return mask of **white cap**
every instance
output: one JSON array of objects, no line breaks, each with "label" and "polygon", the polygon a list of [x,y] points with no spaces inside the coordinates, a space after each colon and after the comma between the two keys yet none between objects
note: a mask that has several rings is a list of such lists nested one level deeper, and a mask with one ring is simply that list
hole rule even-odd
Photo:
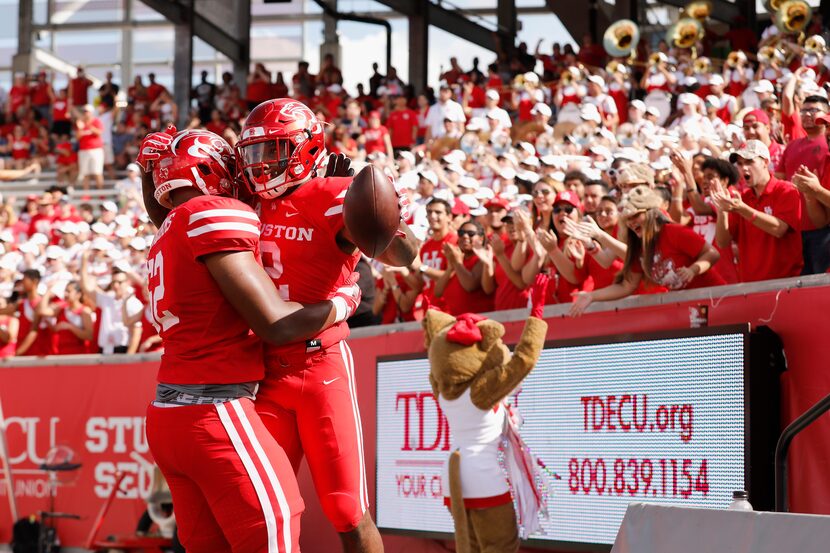
[{"label": "white cap", "polygon": [[523,141],[517,143],[517,147],[525,152],[530,155],[535,155],[535,147],[531,144],[527,142]]},{"label": "white cap", "polygon": [[91,249],[94,249],[103,251],[107,251],[112,249],[112,244],[104,238],[99,237],[94,239],[91,243]]},{"label": "white cap", "polygon": [[442,157],[442,160],[450,164],[461,163],[466,160],[466,153],[461,150],[453,150]]},{"label": "white cap", "polygon": [[594,145],[589,148],[589,152],[590,152],[596,155],[602,156],[604,159],[609,160],[613,158],[611,151],[607,147],[600,145]]},{"label": "white cap", "polygon": [[495,192],[490,188],[483,186],[482,185],[474,194],[475,197],[480,200],[487,200],[491,199],[495,196]]},{"label": "white cap", "polygon": [[30,237],[29,241],[36,245],[41,245],[45,246],[45,245],[49,244],[50,240],[45,234],[41,233],[35,233]]},{"label": "white cap", "polygon": [[539,77],[536,73],[532,72],[528,72],[524,73],[523,78],[524,82],[528,83],[537,84],[539,83]]},{"label": "white cap", "polygon": [[69,234],[78,235],[78,226],[71,221],[65,221],[61,223],[57,230],[61,233],[65,234]]},{"label": "white cap", "polygon": [[45,255],[47,259],[57,259],[61,260],[65,259],[65,251],[62,247],[52,245],[52,246],[47,247],[45,251]]},{"label": "white cap", "polygon": [[629,107],[632,108],[639,110],[637,111],[645,112],[647,108],[646,107],[645,103],[641,100],[632,100],[634,101],[630,102]]},{"label": "white cap", "polygon": [[518,171],[517,174],[517,178],[530,183],[534,184],[540,180],[540,178],[538,174],[532,171]]},{"label": "white cap", "polygon": [[419,178],[417,171],[410,171],[400,175],[395,184],[398,191],[405,189],[416,190]]},{"label": "white cap", "polygon": [[720,98],[714,95],[707,95],[705,99],[706,103],[707,103],[716,109],[720,109],[722,107]]},{"label": "white cap", "polygon": [[462,175],[466,174],[466,172],[463,167],[455,163],[452,163],[446,167],[446,170],[450,172],[457,173],[457,174]]},{"label": "white cap", "polygon": [[119,238],[129,238],[133,237],[137,234],[137,230],[135,228],[128,226],[118,226],[114,234]]},{"label": "white cap", "polygon": [[597,123],[601,123],[601,116],[597,107],[593,104],[582,104],[580,107],[580,116],[583,120],[590,121],[594,121]]},{"label": "white cap", "polygon": [[720,86],[725,84],[723,77],[719,74],[714,74],[709,77],[709,84],[712,85],[716,86]]},{"label": "white cap", "polygon": [[528,157],[521,161],[521,164],[527,165],[536,168],[540,167],[540,159],[534,156],[528,156]]},{"label": "white cap", "polygon": [[659,117],[660,116],[660,112],[656,107],[652,106],[651,106],[646,109],[646,113],[655,116]]},{"label": "white cap", "polygon": [[129,247],[136,250],[141,251],[145,250],[147,247],[147,241],[142,237],[135,237],[129,242]]},{"label": "white cap", "polygon": [[774,86],[770,81],[766,79],[762,79],[754,86],[752,90],[757,93],[773,93],[775,90]]},{"label": "white cap", "polygon": [[118,206],[112,201],[106,201],[101,204],[102,210],[117,213],[118,211]]},{"label": "white cap", "polygon": [[682,85],[689,87],[694,86],[698,81],[695,77],[691,76],[687,76],[682,80]]},{"label": "white cap", "polygon": [[456,199],[456,201],[459,201],[466,205],[471,209],[477,208],[481,205],[477,198],[472,194],[460,194]]},{"label": "white cap", "polygon": [[38,254],[40,251],[38,246],[30,241],[27,241],[19,246],[19,251],[23,253],[28,253],[34,255]]},{"label": "white cap", "polygon": [[129,215],[125,214],[117,215],[114,220],[116,225],[121,226],[132,226],[133,221]]},{"label": "white cap", "polygon": [[82,234],[90,232],[91,228],[89,224],[85,221],[81,221],[77,223],[76,222],[76,227],[78,234]]},{"label": "white cap", "polygon": [[434,185],[438,183],[438,177],[435,172],[431,170],[426,170],[428,171],[418,172],[418,176],[430,182]]},{"label": "white cap", "polygon": [[500,99],[500,95],[498,91],[494,89],[488,89],[486,92],[486,98],[493,100],[498,100]]},{"label": "white cap", "polygon": [[690,105],[696,105],[699,101],[699,97],[691,93],[681,93],[677,101],[681,104]]},{"label": "white cap", "polygon": [[552,111],[550,107],[546,103],[540,102],[535,104],[531,110],[531,114],[536,115],[543,115],[546,117],[551,117]]},{"label": "white cap", "polygon": [[604,87],[606,83],[604,79],[601,76],[597,75],[592,75],[587,78],[587,82],[593,83],[601,87]]},{"label": "white cap", "polygon": [[111,231],[109,226],[101,222],[97,222],[92,224],[90,228],[92,232],[97,234],[110,235]]},{"label": "white cap", "polygon": [[399,157],[406,160],[411,164],[413,165],[416,163],[416,159],[414,155],[409,151],[404,150],[399,152]]},{"label": "white cap", "polygon": [[1,232],[0,233],[0,242],[3,242],[10,243],[15,241],[14,236],[11,230],[6,229]]},{"label": "white cap", "polygon": [[448,189],[444,189],[440,190],[436,190],[433,194],[433,197],[444,200],[451,204],[454,203],[454,196],[452,192]]},{"label": "white cap", "polygon": [[470,210],[470,215],[473,217],[477,217],[486,215],[488,212],[488,210],[482,206],[478,206],[480,207],[472,208]]},{"label": "white cap", "polygon": [[140,169],[138,165],[135,163],[129,163],[126,167],[126,171],[129,172],[133,172],[140,173]]},{"label": "white cap", "polygon": [[499,175],[503,180],[508,180],[516,178],[516,171],[512,168],[508,167],[500,170]]},{"label": "white cap", "polygon": [[472,177],[468,176],[464,176],[460,179],[459,186],[463,188],[476,189],[480,188],[480,184],[478,180]]},{"label": "white cap", "polygon": [[487,130],[489,126],[484,118],[480,117],[472,117],[466,126],[466,130],[476,132],[480,131]]}]

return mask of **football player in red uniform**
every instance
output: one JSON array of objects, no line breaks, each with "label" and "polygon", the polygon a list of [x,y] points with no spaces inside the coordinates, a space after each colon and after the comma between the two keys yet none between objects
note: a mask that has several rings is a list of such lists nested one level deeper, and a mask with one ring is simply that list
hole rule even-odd
[{"label": "football player in red uniform", "polygon": [[153,198],[169,211],[162,221],[147,260],[152,319],[164,342],[155,401],[147,409],[146,430],[150,448],[171,489],[181,542],[190,553],[286,553],[299,551],[299,520],[304,507],[290,462],[255,412],[253,399],[264,374],[262,341],[280,345],[316,335],[324,327],[343,321],[359,302],[353,278],[345,277],[333,294],[309,307],[283,301],[259,262],[260,220],[252,209],[231,196],[235,188],[233,151],[223,139],[208,131],[188,130],[170,136],[161,132],[146,137],[139,160],[146,172],[152,168]]},{"label": "football player in red uniform", "polygon": [[[263,222],[260,245],[265,268],[284,299],[308,304],[329,299],[354,270],[361,253],[351,239],[342,216],[344,200],[351,177],[320,177],[317,173],[326,157],[323,125],[305,105],[289,98],[264,101],[247,116],[237,147],[237,157],[242,177],[259,198],[258,211]],[[265,424],[287,454],[296,472],[305,453],[322,507],[339,534],[346,552],[382,552],[381,538],[369,513],[362,433],[355,385],[353,357],[344,339],[350,334],[345,321],[329,327],[311,340],[299,341],[283,346],[266,346],[266,376],[257,395],[256,408]],[[388,265],[407,266],[417,254],[417,243],[405,223],[401,222],[398,235],[378,259]]]}]

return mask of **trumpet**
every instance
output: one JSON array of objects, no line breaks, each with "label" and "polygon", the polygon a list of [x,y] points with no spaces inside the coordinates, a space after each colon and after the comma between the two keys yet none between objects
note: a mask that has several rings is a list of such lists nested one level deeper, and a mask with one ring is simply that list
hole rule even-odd
[{"label": "trumpet", "polygon": [[668,29],[666,36],[666,41],[673,46],[680,49],[684,49],[693,48],[698,41],[704,36],[704,29],[700,21],[688,17],[679,20]]},{"label": "trumpet", "polygon": [[583,74],[580,68],[573,66],[566,68],[560,76],[560,83],[564,86],[568,86],[582,79]]},{"label": "trumpet", "polygon": [[612,74],[620,73],[624,75],[628,74],[628,68],[625,63],[621,62],[617,60],[612,60],[606,65],[605,70],[607,73]]},{"label": "trumpet", "polygon": [[776,26],[782,33],[802,33],[808,26],[812,16],[812,8],[803,0],[786,0],[780,4],[778,11],[774,14],[773,18]]},{"label": "trumpet", "polygon": [[742,51],[733,51],[728,55],[726,60],[724,63],[727,67],[735,69],[740,64],[745,64],[748,60],[746,54]]},{"label": "trumpet", "polygon": [[603,36],[603,45],[607,53],[613,57],[626,57],[634,54],[640,39],[640,30],[636,23],[627,19],[623,19],[612,24],[606,31]]},{"label": "trumpet", "polygon": [[757,58],[760,64],[771,65],[773,62],[782,63],[786,62],[786,56],[784,51],[773,46],[765,46],[758,51]]},{"label": "trumpet", "polygon": [[679,17],[680,19],[687,18],[695,19],[702,22],[707,20],[711,16],[712,10],[712,3],[708,0],[696,0],[686,5],[683,9]]},{"label": "trumpet", "polygon": [[809,54],[820,56],[824,55],[827,51],[826,43],[823,37],[819,35],[813,35],[806,39],[803,47],[805,52]]}]

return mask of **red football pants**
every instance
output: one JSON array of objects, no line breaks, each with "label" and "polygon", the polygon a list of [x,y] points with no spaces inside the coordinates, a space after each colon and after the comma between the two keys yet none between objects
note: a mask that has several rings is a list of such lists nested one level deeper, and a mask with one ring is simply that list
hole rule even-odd
[{"label": "red football pants", "polygon": [[151,405],[147,410],[146,431],[151,451],[171,490],[180,540],[189,553],[299,553],[300,519],[304,506],[292,468],[285,454],[264,426],[249,399],[238,399],[226,403],[162,408]]},{"label": "red football pants", "polygon": [[368,503],[362,431],[355,387],[353,357],[345,340],[316,353],[275,354],[266,359],[266,377],[258,390],[255,407],[265,425],[288,456],[296,473],[305,454],[323,510],[338,532],[347,532],[356,528],[368,508]]}]

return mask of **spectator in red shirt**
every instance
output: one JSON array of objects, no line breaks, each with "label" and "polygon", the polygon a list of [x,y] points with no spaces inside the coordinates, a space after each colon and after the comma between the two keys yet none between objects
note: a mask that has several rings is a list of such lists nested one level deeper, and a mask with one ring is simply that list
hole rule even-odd
[{"label": "spectator in red shirt", "polygon": [[[18,338],[19,322],[17,317],[6,315],[0,315],[0,359],[14,357]],[[5,299],[0,299],[0,309],[5,308],[7,304]]]},{"label": "spectator in red shirt", "polygon": [[647,186],[641,185],[631,191],[623,207],[623,215],[627,229],[627,250],[623,268],[615,283],[610,286],[590,292],[578,292],[570,312],[571,316],[580,316],[593,301],[607,301],[619,299],[635,293],[643,279],[676,290],[723,285],[724,281],[716,272],[710,270],[720,257],[716,249],[691,229],[671,222],[661,208],[663,201],[661,197]]},{"label": "spectator in red shirt", "polygon": [[444,302],[441,298],[437,298],[434,293],[434,284],[441,278],[449,266],[444,251],[444,243],[457,244],[458,237],[451,227],[451,206],[446,200],[434,198],[426,206],[427,219],[430,227],[430,237],[422,244],[419,255],[410,267],[412,273],[409,280],[412,286],[418,290],[422,289],[430,304],[443,309]]},{"label": "spectator in red shirt", "polygon": [[52,108],[51,107],[55,97],[51,84],[46,79],[46,73],[42,71],[38,74],[36,82],[31,85],[31,104],[37,115],[40,120],[47,121],[51,125]]},{"label": "spectator in red shirt", "polygon": [[104,147],[102,136],[103,126],[100,120],[94,116],[94,108],[88,104],[82,109],[82,114],[76,122],[76,134],[78,138],[78,154],[79,176],[82,181],[84,190],[89,190],[89,177],[94,177],[98,190],[103,187]]},{"label": "spectator in red shirt", "polygon": [[367,155],[375,153],[382,153],[392,160],[393,157],[393,151],[391,142],[389,132],[385,126],[381,125],[381,119],[379,111],[373,111],[369,113],[368,122],[368,127],[364,130],[361,138]]},{"label": "spectator in red shirt", "polygon": [[12,121],[14,117],[19,117],[27,111],[30,105],[30,99],[29,88],[26,82],[26,76],[22,73],[15,74],[13,85],[9,91],[8,98],[6,105],[6,117],[7,121]]},{"label": "spectator in red shirt", "polygon": [[12,135],[7,138],[11,148],[12,160],[9,165],[13,169],[24,169],[28,165],[31,158],[31,150],[32,140],[30,135],[26,134],[22,126],[16,124]]},{"label": "spectator in red shirt", "polygon": [[161,94],[163,92],[168,90],[162,85],[156,82],[156,77],[155,73],[148,73],[149,84],[146,90],[148,103],[152,104]]},{"label": "spectator in red shirt", "polygon": [[300,95],[306,98],[311,98],[314,94],[316,86],[316,77],[308,72],[309,64],[305,61],[300,61],[298,64],[298,69],[292,78],[293,89],[298,91]]},{"label": "spectator in red shirt", "polygon": [[145,108],[149,106],[148,92],[146,87],[144,86],[141,75],[135,75],[134,84],[128,88],[127,94],[128,98],[128,102],[134,109]]},{"label": "spectator in red shirt", "polygon": [[92,85],[92,81],[86,76],[84,68],[78,65],[76,77],[70,80],[68,88],[68,96],[70,107],[80,107],[86,105],[88,102],[88,88]]},{"label": "spectator in red shirt", "polygon": [[777,179],[768,170],[769,151],[761,141],[752,140],[731,156],[730,161],[736,164],[748,187],[742,194],[732,193],[715,184],[710,194],[717,211],[716,243],[719,247],[726,248],[733,239],[738,245],[738,275],[742,283],[800,275],[804,263],[802,255],[801,232],[801,203],[798,190],[791,183]]},{"label": "spectator in red shirt", "polygon": [[417,139],[419,126],[418,121],[418,113],[408,108],[405,96],[397,96],[394,100],[394,108],[390,113],[387,119],[386,124],[390,134],[391,146],[396,154],[402,150],[410,150],[415,144]]},{"label": "spectator in red shirt", "polygon": [[523,308],[527,306],[529,295],[529,289],[522,280],[521,269],[534,254],[527,249],[519,246],[523,239],[515,222],[514,214],[510,213],[501,218],[506,228],[504,235],[494,234],[490,239],[490,243],[481,256],[484,264],[482,274],[482,288],[485,293],[494,295],[494,309],[499,310]]},{"label": "spectator in red shirt", "polygon": [[479,223],[470,221],[463,224],[458,231],[458,245],[444,243],[444,254],[448,262],[448,268],[435,284],[435,295],[444,299],[446,312],[456,316],[467,312],[479,313],[492,311],[494,304],[492,295],[485,292],[482,287],[482,275],[485,265],[479,256],[488,257],[483,253],[485,239],[483,227]]},{"label": "spectator in red shirt", "polygon": [[376,283],[377,292],[374,299],[373,313],[381,318],[381,324],[389,324],[399,320],[404,322],[411,321],[418,321],[423,318],[425,305],[423,295],[408,283],[406,277],[409,273],[407,268],[384,266],[382,270],[381,277]]},{"label": "spectator in red shirt", "polygon": [[247,85],[247,101],[248,109],[251,110],[264,101],[269,100],[272,86],[271,75],[262,63],[257,63],[248,78]]},{"label": "spectator in red shirt", "polygon": [[746,140],[758,140],[765,144],[769,149],[771,158],[770,163],[770,169],[773,173],[777,172],[780,165],[784,149],[783,145],[773,140],[771,123],[768,114],[764,111],[760,109],[755,109],[745,114],[743,120],[743,126],[744,136]]},{"label": "spectator in red shirt", "polygon": [[70,355],[85,354],[90,352],[90,342],[93,338],[94,324],[92,310],[84,304],[84,298],[79,282],[73,281],[66,285],[64,296],[65,301],[52,301],[52,290],[48,291],[38,306],[38,315],[46,320],[53,319],[55,323],[50,325],[53,343],[52,348],[53,352],[58,355]]},{"label": "spectator in red shirt", "polygon": [[41,273],[36,269],[29,269],[24,271],[21,283],[22,289],[22,298],[18,305],[9,305],[12,310],[17,309],[20,323],[18,348],[17,346],[16,356],[42,356],[52,354],[51,338],[49,329],[42,317],[38,315],[37,308],[42,299],[37,289],[41,279]]},{"label": "spectator in red shirt", "polygon": [[271,91],[271,98],[283,98],[288,96],[289,92],[288,87],[284,79],[283,72],[279,71],[276,76],[276,79],[272,86]]},{"label": "spectator in red shirt", "polygon": [[340,69],[335,65],[333,53],[327,53],[324,56],[319,73],[317,77],[318,82],[328,86],[334,84],[343,85],[343,78]]}]

